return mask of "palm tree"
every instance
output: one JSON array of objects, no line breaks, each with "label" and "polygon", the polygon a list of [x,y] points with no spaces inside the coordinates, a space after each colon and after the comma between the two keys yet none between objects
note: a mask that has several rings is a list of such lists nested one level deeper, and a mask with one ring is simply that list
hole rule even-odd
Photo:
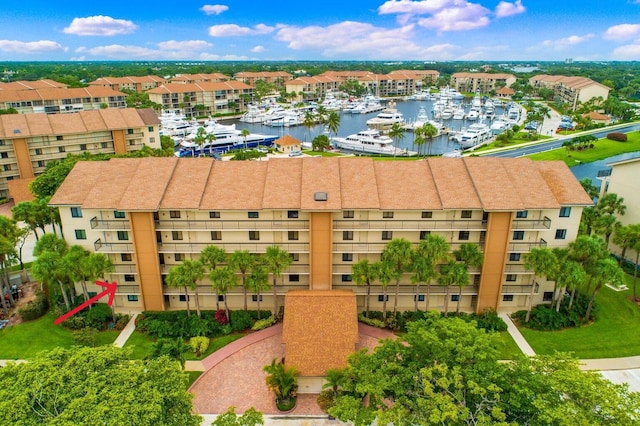
[{"label": "palm tree", "polygon": [[[468,273],[469,267],[475,267],[479,268],[483,262],[483,255],[477,244],[469,243],[464,243],[457,249],[453,253],[457,261],[461,261]],[[462,286],[467,285],[469,282],[462,284],[458,282],[459,289],[456,312],[459,312],[460,303],[462,295]]]},{"label": "palm tree", "polygon": [[[536,247],[531,249],[531,252],[525,255],[525,260],[524,265],[526,269],[534,272],[536,276],[548,279],[558,276],[557,275],[559,264],[556,256],[551,249],[544,247]],[[533,295],[535,288],[535,284],[532,283],[529,297],[527,314],[525,318],[525,322],[529,322],[533,303]]]},{"label": "palm tree", "polygon": [[565,291],[570,291],[572,295],[576,289],[586,280],[586,273],[579,263],[573,260],[567,258],[559,262],[558,269],[556,276],[556,282],[559,288],[558,295],[555,300],[555,308],[558,313],[562,303],[562,295],[564,295]]},{"label": "palm tree", "polygon": [[624,283],[624,272],[613,258],[608,257],[599,259],[590,272],[590,280],[595,280],[595,287],[588,304],[584,319],[584,323],[589,321],[594,301],[597,294],[605,283],[610,283],[616,285]]},{"label": "palm tree", "polygon": [[441,266],[440,273],[438,280],[439,284],[447,287],[444,306],[444,314],[447,315],[450,296],[450,292],[451,286],[455,285],[461,287],[469,284],[469,278],[468,269],[466,265],[451,259],[449,262]]},{"label": "palm tree", "polygon": [[337,135],[340,125],[341,118],[337,111],[330,111],[326,122],[328,130],[329,130],[330,134]]},{"label": "palm tree", "polygon": [[321,123],[325,123],[325,118],[327,117],[328,113],[325,107],[321,105],[319,105],[316,110],[317,120],[317,121]]},{"label": "palm tree", "polygon": [[290,399],[295,398],[298,386],[297,382],[298,370],[294,367],[285,367],[284,363],[276,361],[275,357],[271,363],[271,364],[263,367],[263,371],[267,373],[266,383],[270,390],[275,394],[277,402],[289,402]]},{"label": "palm tree", "polygon": [[266,267],[262,258],[258,258],[252,266],[248,277],[246,283],[251,292],[256,294],[257,298],[257,319],[261,320],[261,310],[260,306],[261,292],[269,289],[268,282],[268,273]]},{"label": "palm tree", "polygon": [[78,245],[72,245],[67,251],[61,260],[64,266],[68,271],[70,279],[74,282],[80,282],[83,296],[85,301],[89,300],[86,281],[90,279],[88,276],[88,269],[86,266],[86,259],[88,259],[90,252]]},{"label": "palm tree", "polygon": [[338,394],[341,389],[346,383],[348,378],[344,369],[337,369],[333,368],[326,371],[325,382],[322,386],[322,389],[330,389],[334,397],[338,396]]},{"label": "palm tree", "polygon": [[396,317],[398,300],[399,296],[400,282],[403,273],[409,270],[413,256],[413,251],[411,242],[403,238],[394,239],[386,245],[382,252],[381,259],[391,265],[396,279],[395,294],[393,313],[394,317]]},{"label": "palm tree", "polygon": [[428,142],[428,151],[427,155],[431,155],[431,150],[433,142],[433,138],[438,134],[438,130],[433,124],[429,123],[426,123],[421,126],[422,135],[425,139],[426,142]]},{"label": "palm tree", "polygon": [[425,304],[427,310],[429,306],[430,290],[431,282],[438,277],[437,265],[443,261],[447,260],[450,248],[449,245],[443,237],[429,234],[424,240],[421,240],[418,246],[414,251],[414,255],[412,263],[412,269],[414,273],[412,277],[412,282],[416,285],[415,306],[415,310],[418,311],[418,297],[420,293],[420,283],[427,283],[426,304]]},{"label": "palm tree", "polygon": [[224,306],[227,320],[230,320],[230,314],[227,299],[227,293],[238,285],[238,278],[233,268],[227,265],[227,266],[216,268],[209,271],[208,277],[216,294],[224,295]]},{"label": "palm tree", "polygon": [[195,304],[198,317],[201,317],[199,302],[198,283],[204,276],[205,268],[202,262],[188,259],[185,259],[179,267],[180,273],[184,274],[184,278],[188,283],[189,288],[194,291],[195,295]]},{"label": "palm tree", "polygon": [[283,272],[286,269],[291,265],[292,261],[291,257],[287,251],[276,245],[268,246],[265,254],[263,257],[267,270],[272,276],[272,286],[274,302],[274,315],[278,315],[277,297],[276,280]]},{"label": "palm tree", "polygon": [[[200,260],[205,266],[210,274],[213,271],[222,263],[226,260],[226,252],[224,248],[221,248],[214,245],[209,245],[202,251],[200,256]],[[216,310],[219,310],[219,295],[214,285],[214,289],[216,292]]]},{"label": "palm tree", "polygon": [[307,140],[307,135],[310,134],[310,130],[316,125],[316,121],[314,116],[312,112],[310,110],[306,110],[302,124],[307,130],[305,134],[305,143]]},{"label": "palm tree", "polygon": [[414,138],[413,145],[418,147],[418,155],[420,155],[422,151],[422,145],[424,145],[426,141],[423,135],[423,131],[422,127],[419,127],[414,130]]},{"label": "palm tree", "polygon": [[387,288],[391,281],[397,278],[392,267],[388,262],[382,260],[371,264],[374,269],[374,275],[377,279],[381,286],[383,291],[383,321],[386,322],[387,316]]},{"label": "palm tree", "polygon": [[370,294],[371,284],[376,278],[375,272],[375,268],[373,264],[369,263],[369,260],[365,258],[356,263],[352,265],[352,276],[357,286],[366,285],[365,313],[365,317],[368,317],[370,305]]},{"label": "palm tree", "polygon": [[241,276],[241,280],[243,288],[244,304],[244,311],[247,311],[247,294],[246,279],[248,271],[252,268],[256,260],[254,256],[247,250],[236,250],[230,255],[229,260],[229,265],[234,269],[240,272]]},{"label": "palm tree", "polygon": [[241,136],[243,137],[244,141],[244,148],[246,151],[247,147],[247,137],[250,133],[250,131],[248,129],[244,128],[241,131]]},{"label": "palm tree", "polygon": [[[196,137],[195,135],[194,141],[198,146],[199,152],[199,156],[202,156],[203,152],[202,153],[202,148],[206,139],[206,131],[203,127],[199,127],[197,130]],[[195,157],[195,152],[194,155]]]},{"label": "palm tree", "polygon": [[207,136],[206,134],[205,138],[209,147],[209,153],[213,152],[213,142],[217,139],[215,134],[213,133],[207,133]]},{"label": "palm tree", "polygon": [[165,281],[168,287],[173,288],[183,289],[184,291],[186,303],[187,316],[190,317],[190,313],[189,294],[188,290],[190,285],[189,278],[184,272],[181,267],[181,265],[177,265],[170,268]]},{"label": "palm tree", "polygon": [[398,142],[404,138],[405,134],[405,129],[398,123],[393,123],[389,131],[389,136],[394,139],[396,146],[396,150],[394,150],[394,157],[396,156],[396,152],[398,148]]}]

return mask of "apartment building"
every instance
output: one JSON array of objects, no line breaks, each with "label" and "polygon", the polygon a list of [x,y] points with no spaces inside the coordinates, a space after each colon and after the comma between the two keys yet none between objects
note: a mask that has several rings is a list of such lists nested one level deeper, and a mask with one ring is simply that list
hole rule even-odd
[{"label": "apartment building", "polygon": [[12,197],[16,202],[30,198],[26,185],[36,176],[42,173],[49,161],[64,158],[70,153],[79,154],[86,152],[94,154],[101,153],[125,153],[138,150],[145,145],[155,148],[160,148],[159,128],[160,122],[153,109],[102,109],[91,111],[82,111],[75,114],[24,114],[0,115],[0,197]]},{"label": "apartment building", "polygon": [[299,102],[304,101],[313,100],[317,101],[323,99],[327,93],[338,91],[343,82],[343,81],[335,77],[318,75],[319,76],[307,77],[300,77],[290,80],[285,83],[285,89],[287,93],[294,93],[298,96],[292,100],[299,101]]},{"label": "apartment building", "polygon": [[575,110],[580,103],[584,103],[594,98],[600,98],[603,103],[608,97],[610,88],[585,77],[552,75],[537,75],[529,78],[529,84],[535,88],[544,88],[553,90],[556,97],[560,98],[564,102],[568,103],[571,109]]},{"label": "apartment building", "polygon": [[503,73],[481,73],[460,72],[456,73],[453,73],[450,80],[450,86],[460,92],[473,93],[478,92],[482,94],[488,94],[492,91],[495,91],[503,87],[509,87],[516,82],[516,78],[514,75]]},{"label": "apartment building", "polygon": [[168,83],[156,88],[147,91],[150,100],[161,105],[164,110],[182,110],[187,117],[206,116],[221,113],[238,113],[245,110],[253,95],[253,87],[239,81],[226,81],[224,82],[178,83]]},{"label": "apartment building", "polygon": [[[291,254],[292,264],[282,275],[275,290],[281,307],[289,290],[346,290],[355,293],[359,310],[365,307],[366,288],[354,285],[351,266],[362,259],[379,260],[383,247],[394,238],[405,238],[416,245],[430,233],[445,237],[453,251],[463,243],[477,243],[485,256],[482,267],[471,270],[471,283],[463,288],[461,306],[465,311],[525,307],[532,294],[534,304],[552,300],[554,285],[524,268],[524,256],[534,247],[563,247],[575,239],[583,207],[592,202],[564,162],[534,162],[528,159],[474,158],[431,158],[425,161],[401,162],[374,161],[369,158],[297,158],[274,158],[263,162],[221,162],[208,158],[164,158],[118,159],[97,163],[78,162],[49,203],[59,209],[67,241],[109,256],[117,269],[108,278],[119,283],[114,305],[119,309],[167,310],[185,308],[186,298],[182,290],[163,285],[168,269],[186,259],[197,259],[204,248],[212,244],[223,248],[229,253],[239,249],[262,255],[270,245],[277,245]],[[433,283],[428,307],[424,288],[417,297],[408,272],[402,276],[398,309],[413,309],[415,296],[421,309],[443,309],[447,290]],[[206,278],[198,286],[200,307],[215,308],[217,298]],[[378,282],[372,284],[370,300],[372,309],[382,309],[383,290]],[[237,287],[224,296],[231,308],[243,307],[243,290]],[[271,290],[261,295],[262,307],[274,306]],[[257,296],[252,295],[248,305],[256,308]],[[457,302],[457,289],[453,290],[450,302]],[[126,186],[117,178],[127,176]]]},{"label": "apartment building", "polygon": [[165,79],[161,77],[153,75],[149,75],[147,76],[136,76],[114,77],[101,77],[89,83],[89,86],[106,87],[116,91],[128,90],[141,93],[159,86],[166,83]]},{"label": "apartment building", "polygon": [[224,82],[230,80],[230,77],[224,74],[220,73],[201,73],[199,74],[178,74],[173,77],[169,80],[169,83],[191,84],[200,83],[215,83]]},{"label": "apartment building", "polygon": [[70,113],[107,108],[126,108],[125,94],[110,88],[97,86],[82,88],[67,88],[57,87],[26,90],[0,90],[0,109],[15,108],[20,114],[39,113],[53,114],[58,113]]},{"label": "apartment building", "polygon": [[66,88],[68,85],[53,80],[47,79],[40,79],[42,80],[28,81],[0,82],[0,91],[9,90],[9,91],[18,90],[32,90],[46,88]]},{"label": "apartment building", "polygon": [[287,82],[294,78],[292,74],[282,71],[275,71],[269,72],[266,71],[262,72],[239,72],[234,75],[234,79],[254,87],[257,81],[261,80],[269,84],[274,84],[278,88],[284,88]]}]

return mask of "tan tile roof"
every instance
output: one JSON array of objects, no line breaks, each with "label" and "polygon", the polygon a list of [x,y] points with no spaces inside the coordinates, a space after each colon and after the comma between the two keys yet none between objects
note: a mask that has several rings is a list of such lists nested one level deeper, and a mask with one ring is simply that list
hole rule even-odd
[{"label": "tan tile roof", "polygon": [[[345,209],[420,210],[461,209],[483,209],[487,211],[514,211],[539,208],[556,208],[562,205],[589,205],[591,201],[564,162],[534,162],[528,159],[474,158],[431,158],[426,161],[375,161],[370,158],[272,158],[268,161],[216,161],[209,159],[144,158],[112,160],[100,166],[100,173],[111,177],[94,182],[73,173],[66,179],[54,200],[60,204],[79,204],[91,208],[145,210],[157,208],[198,208],[204,210],[250,210],[291,208],[312,211],[337,211]],[[315,192],[327,192],[328,201],[314,201]],[[75,186],[94,186],[90,192],[77,193]],[[181,194],[186,187],[191,193]]]},{"label": "tan tile roof", "polygon": [[591,112],[583,114],[583,116],[592,119],[590,120],[601,121],[606,121],[611,120],[611,117],[608,115],[600,113],[596,111],[591,111]]},{"label": "tan tile roof", "polygon": [[8,189],[11,197],[16,205],[17,204],[23,201],[33,201],[35,198],[33,194],[29,188],[29,184],[36,178],[23,178],[19,179],[14,179],[7,182]]},{"label": "tan tile roof", "polygon": [[203,92],[213,92],[221,90],[227,91],[230,90],[238,90],[251,89],[252,87],[240,81],[226,81],[224,82],[213,82],[183,83],[168,83],[147,91],[146,93],[153,94],[178,93]]},{"label": "tan tile roof", "polygon": [[[116,187],[113,180],[114,164],[101,161],[81,161],[76,164],[60,187],[53,196],[49,202],[53,205],[72,205],[88,207],[88,197],[91,192],[94,191],[97,183],[102,182],[108,186],[112,186]],[[103,170],[109,169],[110,177],[106,178],[103,174]],[[113,208],[115,204],[105,204],[104,205]]]},{"label": "tan tile roof", "polygon": [[136,76],[114,77],[101,77],[87,84],[92,85],[102,85],[109,84],[107,85],[121,84],[144,83],[161,83],[165,82],[165,79],[161,77],[153,75],[146,76]]},{"label": "tan tile roof", "polygon": [[312,377],[325,376],[328,369],[347,367],[347,357],[354,352],[358,338],[357,309],[356,298],[354,292],[343,290],[321,291],[305,290],[291,290],[286,294],[282,341],[285,346],[285,365],[297,367],[301,376]]},{"label": "tan tile roof", "polygon": [[284,146],[300,146],[301,142],[297,139],[294,137],[290,135],[284,135],[284,136],[280,138],[275,141],[274,142],[275,145]]},{"label": "tan tile roof", "polygon": [[578,76],[547,75],[535,75],[528,80],[532,82],[541,81],[557,84],[561,84],[568,87],[575,89],[579,89],[590,86],[595,85],[610,90],[610,88],[599,83],[586,77]]},{"label": "tan tile roof", "polygon": [[462,72],[452,73],[452,78],[465,78],[488,79],[508,79],[515,78],[515,76],[511,74],[503,73],[482,73]]},{"label": "tan tile roof", "polygon": [[26,81],[4,82],[0,83],[0,91],[5,90],[31,90],[51,87],[66,88],[67,85],[53,80],[47,79],[40,79],[42,80],[30,81]]}]

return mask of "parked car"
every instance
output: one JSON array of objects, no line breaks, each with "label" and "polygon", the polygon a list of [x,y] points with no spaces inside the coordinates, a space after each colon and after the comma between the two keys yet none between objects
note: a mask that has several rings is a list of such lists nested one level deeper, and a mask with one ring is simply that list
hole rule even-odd
[{"label": "parked car", "polygon": [[288,153],[289,157],[293,157],[300,156],[302,155],[302,151],[292,151]]}]

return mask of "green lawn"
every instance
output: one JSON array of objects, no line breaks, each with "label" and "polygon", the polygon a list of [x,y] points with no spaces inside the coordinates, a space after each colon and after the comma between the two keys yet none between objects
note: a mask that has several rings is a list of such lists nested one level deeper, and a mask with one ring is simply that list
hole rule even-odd
[{"label": "green lawn", "polygon": [[512,140],[508,141],[506,144],[496,140],[496,141],[490,143],[474,150],[473,149],[473,153],[480,153],[484,151],[491,150],[498,148],[509,147],[513,147],[527,143],[538,142],[542,142],[552,138],[544,135],[539,135],[538,140],[532,141],[526,138],[526,132],[518,132]]},{"label": "green lawn", "polygon": [[534,160],[562,160],[569,166],[571,166],[603,159],[622,153],[640,151],[640,132],[627,133],[628,138],[627,142],[619,142],[606,139],[601,139],[595,142],[595,147],[581,151],[568,151],[564,148],[560,148],[553,150],[527,156]]},{"label": "green lawn", "polygon": [[571,352],[577,357],[583,359],[621,357],[640,355],[640,334],[638,330],[640,323],[640,309],[633,304],[628,298],[631,294],[631,285],[632,277],[628,277],[629,290],[617,292],[607,287],[603,287],[596,299],[599,307],[598,318],[593,324],[571,329],[555,332],[544,332],[531,330],[521,327],[520,331],[537,354],[552,354],[556,351],[565,352]]},{"label": "green lawn", "polygon": [[522,352],[517,345],[511,336],[507,331],[498,333],[500,338],[499,345],[499,350],[498,359],[503,360],[508,360],[515,359],[517,356],[522,354]]},{"label": "green lawn", "polygon": [[[152,345],[156,340],[149,337],[145,334],[137,331],[134,331],[124,346],[132,351],[130,358],[132,359],[144,359],[151,353]],[[196,357],[194,353],[189,352],[185,354],[185,360],[200,360],[205,358],[212,353],[232,342],[244,336],[243,334],[231,334],[224,336],[218,337],[211,340],[209,347],[200,357]]]}]

